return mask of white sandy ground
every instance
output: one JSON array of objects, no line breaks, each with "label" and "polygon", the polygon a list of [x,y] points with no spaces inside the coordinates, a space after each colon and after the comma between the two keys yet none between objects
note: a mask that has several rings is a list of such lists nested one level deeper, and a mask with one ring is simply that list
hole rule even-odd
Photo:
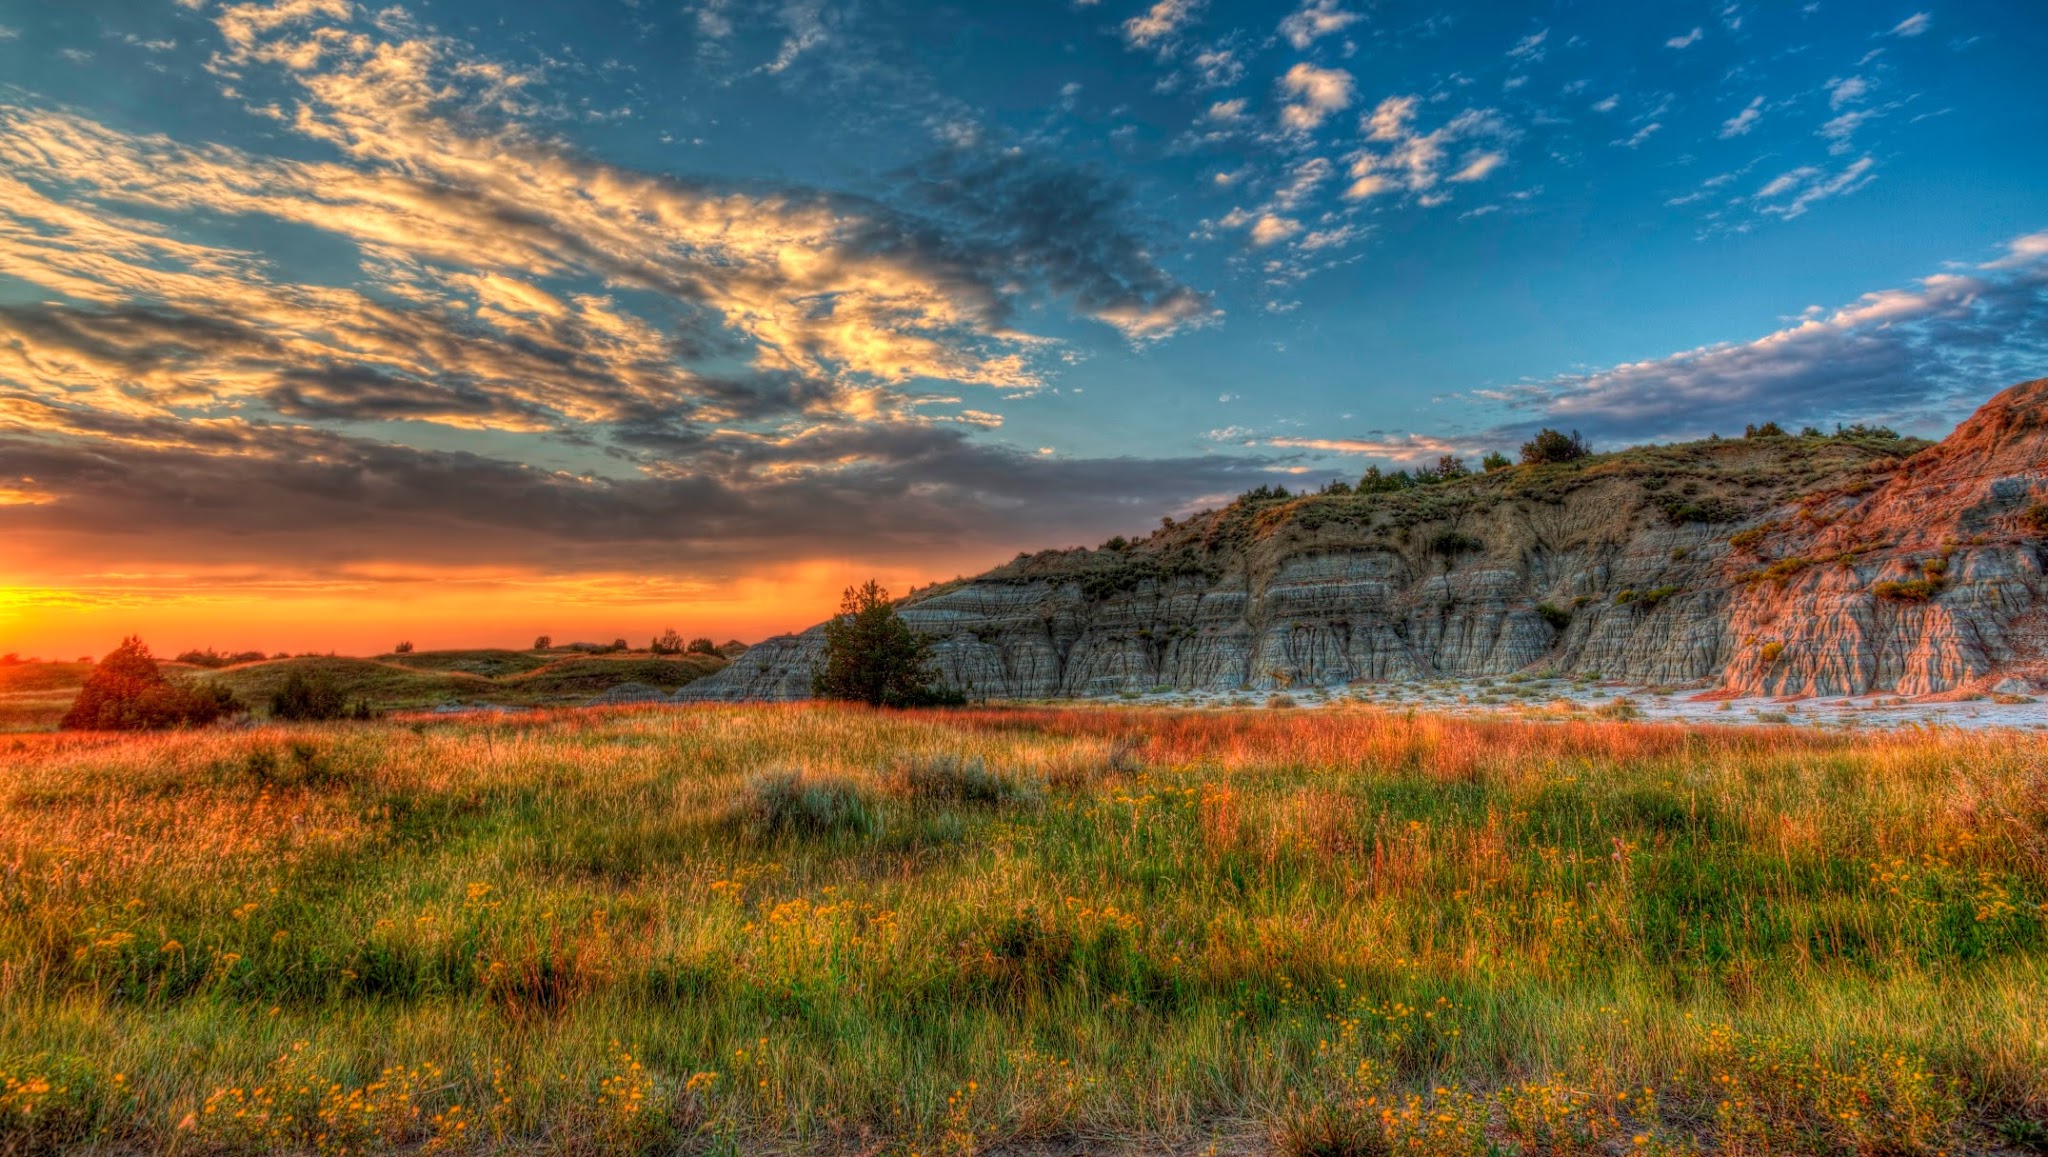
[{"label": "white sandy ground", "polygon": [[1113,697],[1112,702],[1181,707],[1258,707],[1279,704],[1310,708],[1359,703],[1453,715],[1482,715],[1558,719],[1608,716],[1680,722],[1795,725],[1828,728],[1943,726],[1971,729],[1996,728],[2048,729],[2048,704],[2029,697],[2011,696],[1945,701],[1909,700],[1890,695],[1810,698],[1793,701],[1771,699],[1699,700],[1703,688],[1645,688],[1609,682],[1532,678],[1524,680],[1494,679],[1375,684],[1262,693],[1161,692]]}]

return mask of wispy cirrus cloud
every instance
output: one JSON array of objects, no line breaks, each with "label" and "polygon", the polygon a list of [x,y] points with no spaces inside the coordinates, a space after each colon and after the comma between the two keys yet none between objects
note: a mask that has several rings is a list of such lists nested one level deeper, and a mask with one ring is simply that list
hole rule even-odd
[{"label": "wispy cirrus cloud", "polygon": [[1765,98],[1759,95],[1734,116],[1723,122],[1719,135],[1723,140],[1746,135],[1752,130],[1761,118]]}]

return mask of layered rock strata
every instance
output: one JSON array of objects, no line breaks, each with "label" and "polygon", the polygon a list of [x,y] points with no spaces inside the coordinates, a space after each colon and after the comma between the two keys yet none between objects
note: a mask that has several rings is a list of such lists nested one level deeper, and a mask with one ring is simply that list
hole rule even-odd
[{"label": "layered rock strata", "polygon": [[[901,606],[906,621],[934,637],[943,681],[973,697],[1042,699],[1157,691],[1248,691],[1542,671],[1738,694],[1789,696],[1894,693],[1917,696],[2027,684],[2043,672],[2048,508],[2048,379],[2008,389],[1933,447],[1854,431],[1832,437],[1766,437],[1641,448],[1560,465],[1525,466],[1388,494],[1258,495],[1168,526],[1138,543],[1025,556],[982,576],[915,594]],[[805,698],[823,651],[822,628],[769,640],[679,694],[692,700]]]}]

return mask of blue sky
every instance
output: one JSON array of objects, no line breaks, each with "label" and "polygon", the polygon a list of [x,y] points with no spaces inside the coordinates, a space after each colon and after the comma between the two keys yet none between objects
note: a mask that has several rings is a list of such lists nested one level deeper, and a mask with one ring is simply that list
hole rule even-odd
[{"label": "blue sky", "polygon": [[914,575],[1130,530],[1273,478],[1312,480],[1513,445],[1542,424],[1578,428],[1603,447],[1737,430],[1747,421],[1881,421],[1936,436],[1995,390],[2048,369],[2048,102],[2037,98],[2048,12],[2012,3],[1452,4],[1096,0],[947,5],[871,0],[605,0],[546,6],[427,0],[391,7],[344,0],[0,0],[0,527],[25,545],[4,580],[132,600],[119,575],[211,575],[261,591],[482,568],[504,583],[685,575],[649,598],[687,606],[691,590],[822,558]]}]

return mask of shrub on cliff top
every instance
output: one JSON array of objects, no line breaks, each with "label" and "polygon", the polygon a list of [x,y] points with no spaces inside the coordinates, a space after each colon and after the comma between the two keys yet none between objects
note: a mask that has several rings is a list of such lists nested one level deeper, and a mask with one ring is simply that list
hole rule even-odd
[{"label": "shrub on cliff top", "polygon": [[1523,464],[1549,464],[1570,462],[1588,456],[1591,451],[1577,430],[1568,436],[1556,430],[1545,428],[1521,447],[1521,460]]}]

